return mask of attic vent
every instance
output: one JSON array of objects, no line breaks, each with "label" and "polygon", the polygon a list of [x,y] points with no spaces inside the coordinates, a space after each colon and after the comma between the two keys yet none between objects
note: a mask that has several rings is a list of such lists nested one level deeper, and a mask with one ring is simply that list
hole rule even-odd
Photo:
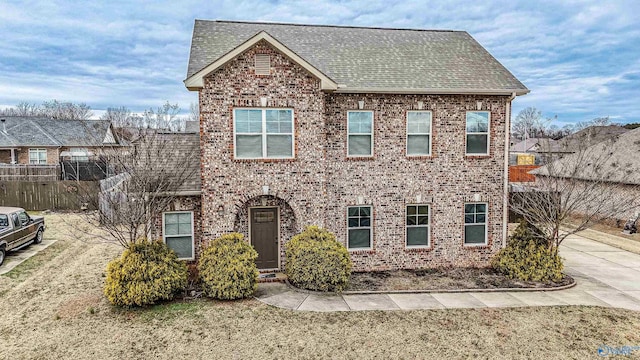
[{"label": "attic vent", "polygon": [[270,56],[266,54],[256,54],[255,57],[255,74],[258,75],[270,75]]}]

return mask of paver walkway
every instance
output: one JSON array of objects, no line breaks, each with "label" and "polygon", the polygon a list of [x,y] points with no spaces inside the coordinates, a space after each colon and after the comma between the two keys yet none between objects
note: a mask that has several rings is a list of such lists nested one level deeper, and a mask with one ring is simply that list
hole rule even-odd
[{"label": "paver walkway", "polygon": [[640,255],[636,254],[579,236],[574,235],[564,240],[559,253],[565,260],[565,272],[573,277],[577,283],[575,287],[565,290],[526,292],[500,292],[484,293],[480,292],[454,293],[379,294],[363,295],[338,295],[312,294],[296,291],[281,283],[265,283],[259,285],[257,297],[260,301],[278,307],[297,310],[320,311],[398,310],[460,308],[503,307],[571,305],[592,305],[623,308],[640,311]]},{"label": "paver walkway", "polygon": [[4,262],[0,267],[0,276],[7,273],[26,260],[41,251],[45,249],[57,240],[44,240],[39,244],[31,244],[19,250],[13,251],[8,252]]}]

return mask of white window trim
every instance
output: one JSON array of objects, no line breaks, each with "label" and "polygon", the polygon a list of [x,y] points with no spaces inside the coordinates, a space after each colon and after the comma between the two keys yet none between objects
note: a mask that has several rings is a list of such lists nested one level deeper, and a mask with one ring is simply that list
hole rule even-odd
[{"label": "white window trim", "polygon": [[[491,118],[491,111],[466,111],[465,114],[465,156],[486,156],[490,154],[490,144],[491,146],[490,140]],[[487,132],[467,132],[467,123],[468,113],[487,113],[488,117]],[[487,145],[485,153],[468,153],[467,148],[467,143],[468,135],[487,135]]]},{"label": "white window trim", "polygon": [[[293,108],[255,108],[237,107],[232,109],[233,133],[234,155],[234,159],[247,160],[283,159],[294,159],[296,155],[295,152],[295,114]],[[255,136],[259,133],[240,133],[236,132],[236,122],[235,120],[236,110],[260,110],[262,113],[262,126],[260,135],[262,136],[262,157],[238,157],[237,152],[237,135],[251,135]],[[291,112],[292,133],[285,133],[267,134],[266,129],[266,110],[286,110]],[[291,147],[292,157],[267,157],[267,135],[290,135],[292,138]]]},{"label": "white window trim", "polygon": [[[374,156],[374,137],[375,127],[374,110],[348,110],[347,113],[347,153],[347,157],[354,158],[361,158],[365,157],[368,158]],[[371,133],[349,133],[349,113],[353,112],[360,112],[371,113]],[[366,155],[349,155],[349,135],[369,135],[371,138],[370,154]]]},{"label": "white window trim", "polygon": [[[489,208],[489,204],[486,202],[465,202],[464,205],[477,204],[484,204],[486,209],[485,214],[485,223],[465,223],[466,209],[465,211],[463,207],[463,220],[464,226],[463,241],[463,245],[471,247],[478,246],[484,246],[488,245],[488,230]],[[467,225],[471,226],[472,225],[485,225],[484,243],[465,243]]]},{"label": "white window trim", "polygon": [[[413,110],[411,111],[407,111],[406,118],[406,137],[405,141],[406,145],[405,148],[405,152],[407,157],[412,157],[431,156],[432,152],[433,136],[432,137],[433,119],[433,112],[429,110]],[[413,133],[409,134],[409,113],[429,113],[430,115],[429,125],[430,133]],[[429,147],[428,154],[409,154],[408,149],[408,143],[409,135],[429,135]]]},{"label": "white window trim", "polygon": [[[192,254],[190,258],[177,258],[180,260],[195,260],[195,243],[194,220],[194,211],[171,211],[169,212],[163,212],[162,221],[162,227],[163,241],[166,246],[166,239],[167,237],[165,229],[165,218],[167,214],[190,214],[191,218],[191,234]],[[175,237],[181,237],[185,236],[183,233],[178,235],[169,235],[168,238]]]},{"label": "white window trim", "polygon": [[[405,217],[404,221],[405,223],[405,248],[410,249],[431,248],[431,204],[422,204],[405,204]],[[406,220],[407,216],[409,216],[406,208],[410,206],[428,206],[428,225],[407,225]],[[408,233],[407,229],[411,227],[411,228],[422,227],[426,227],[428,235],[427,241],[428,239],[427,245],[408,245]]]},{"label": "white window trim", "polygon": [[[349,251],[368,251],[373,249],[373,227],[374,223],[373,210],[373,205],[351,205],[347,206],[346,213],[346,225],[347,229],[346,246]],[[349,227],[349,209],[354,207],[368,207],[370,210],[370,226],[368,227],[369,231],[369,247],[364,247],[352,248],[349,245],[349,230],[354,229],[367,229],[367,227]]]},{"label": "white window trim", "polygon": [[[46,165],[48,161],[48,158],[47,149],[41,148],[29,148],[29,152],[28,150],[29,156],[29,162],[27,162],[31,165]],[[31,160],[31,154],[33,153],[38,154],[43,153],[45,154],[44,163],[40,162],[40,158],[41,157],[37,156],[37,162],[33,163]]]}]

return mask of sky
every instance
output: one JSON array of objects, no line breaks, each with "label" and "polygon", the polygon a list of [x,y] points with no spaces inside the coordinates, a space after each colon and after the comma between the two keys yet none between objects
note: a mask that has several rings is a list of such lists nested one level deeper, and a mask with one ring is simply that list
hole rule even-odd
[{"label": "sky", "polygon": [[29,1],[0,0],[0,107],[12,106],[22,101],[37,103],[54,99],[88,104],[98,115],[108,107],[125,106],[136,112],[158,107],[167,101],[179,104],[185,114],[192,103],[197,103],[197,93],[188,91],[184,86],[194,19],[259,21],[316,24],[431,29],[465,30],[469,33],[531,90],[530,94],[519,97],[513,103],[514,117],[523,108],[531,106],[541,110],[544,117],[557,118],[555,124],[561,125],[606,116],[619,123],[640,122],[640,0],[576,1],[571,0],[555,1],[394,1],[390,0],[346,1],[260,1],[63,1],[59,0]]}]

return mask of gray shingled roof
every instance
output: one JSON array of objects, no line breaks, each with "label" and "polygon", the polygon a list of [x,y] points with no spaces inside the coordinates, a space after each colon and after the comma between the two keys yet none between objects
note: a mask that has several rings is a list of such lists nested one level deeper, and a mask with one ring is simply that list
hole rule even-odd
[{"label": "gray shingled roof", "polygon": [[[551,164],[542,167],[529,172],[536,175],[553,175],[559,177],[569,177],[587,180],[607,181],[617,183],[640,185],[640,137],[640,128],[623,133],[617,137],[613,137],[586,148],[576,153],[567,155]],[[579,168],[575,164],[580,164]]]},{"label": "gray shingled roof", "polygon": [[556,141],[542,142],[540,144],[539,152],[564,153],[573,153],[609,139],[613,139],[629,131],[629,130],[623,127],[615,125],[609,125],[607,126],[591,126],[572,134],[568,135],[563,138]]},{"label": "gray shingled roof", "polygon": [[339,85],[346,85],[345,92],[350,89],[446,90],[480,90],[529,92],[527,88],[465,31],[414,30],[264,23],[195,20],[187,78],[204,68],[260,32],[264,31],[311,64]]},{"label": "gray shingled roof", "polygon": [[185,124],[185,133],[199,133],[200,131],[200,125],[198,121],[186,121]]},{"label": "gray shingled roof", "polygon": [[71,146],[101,146],[110,127],[110,122],[105,120],[61,120],[39,117],[0,117],[5,120],[4,127],[0,122],[0,147],[39,146],[48,147]]}]

